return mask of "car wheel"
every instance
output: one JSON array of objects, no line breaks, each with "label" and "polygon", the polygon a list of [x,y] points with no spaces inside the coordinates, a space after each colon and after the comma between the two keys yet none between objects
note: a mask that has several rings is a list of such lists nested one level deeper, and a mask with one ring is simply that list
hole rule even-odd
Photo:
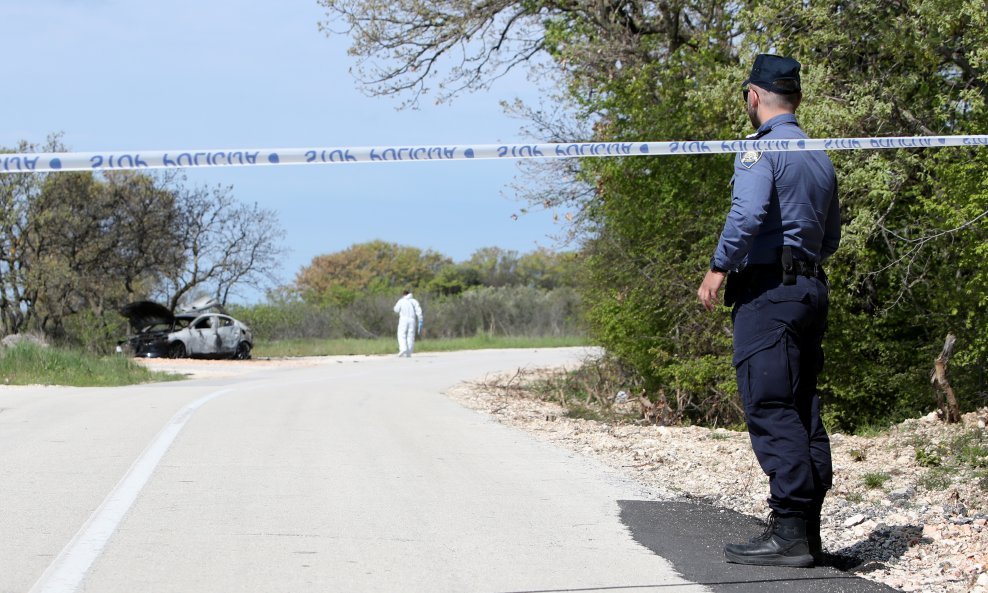
[{"label": "car wheel", "polygon": [[186,358],[187,352],[185,346],[182,342],[176,341],[169,346],[168,353],[168,357],[173,359],[182,358]]},{"label": "car wheel", "polygon": [[235,354],[235,358],[239,360],[247,360],[251,358],[251,346],[249,342],[243,341],[238,344]]}]

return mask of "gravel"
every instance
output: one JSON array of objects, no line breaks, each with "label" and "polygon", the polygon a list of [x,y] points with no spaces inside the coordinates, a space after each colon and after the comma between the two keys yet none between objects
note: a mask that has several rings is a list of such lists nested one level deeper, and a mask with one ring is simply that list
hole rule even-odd
[{"label": "gravel", "polygon": [[[961,425],[945,425],[934,413],[922,418],[908,420],[877,436],[831,435],[835,475],[833,488],[825,502],[822,525],[824,547],[833,566],[904,591],[988,593],[988,459],[982,456],[960,470],[938,456],[961,435],[985,436],[987,408],[965,415]],[[521,371],[511,376],[493,376],[454,388],[447,393],[458,402],[550,442],[597,459],[621,471],[663,499],[701,501],[759,517],[767,515],[767,479],[757,464],[746,433],[698,427],[669,427],[638,423],[640,405],[633,399],[616,395],[614,409],[623,413],[623,421],[609,422],[568,418],[565,409],[556,403],[539,400],[524,388],[525,383],[550,371]]]}]

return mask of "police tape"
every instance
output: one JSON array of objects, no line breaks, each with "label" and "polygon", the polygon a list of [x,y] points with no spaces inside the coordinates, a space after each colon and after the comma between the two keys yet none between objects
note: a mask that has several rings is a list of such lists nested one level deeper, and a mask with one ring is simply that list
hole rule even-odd
[{"label": "police tape", "polygon": [[530,159],[711,154],[749,152],[932,148],[970,146],[988,146],[988,135],[803,139],[783,139],[708,141],[573,143],[406,146],[260,149],[43,153],[16,153],[0,154],[0,173],[36,173],[66,171],[101,171],[139,169],[316,164],[334,164],[364,162],[406,162],[505,159]]}]

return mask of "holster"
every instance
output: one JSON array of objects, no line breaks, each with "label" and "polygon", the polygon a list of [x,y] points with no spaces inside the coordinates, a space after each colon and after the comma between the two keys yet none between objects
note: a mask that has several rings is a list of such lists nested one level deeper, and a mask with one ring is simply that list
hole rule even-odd
[{"label": "holster", "polygon": [[796,271],[793,259],[792,250],[790,246],[784,246],[781,251],[782,277],[782,283],[785,285],[792,285],[796,284]]}]

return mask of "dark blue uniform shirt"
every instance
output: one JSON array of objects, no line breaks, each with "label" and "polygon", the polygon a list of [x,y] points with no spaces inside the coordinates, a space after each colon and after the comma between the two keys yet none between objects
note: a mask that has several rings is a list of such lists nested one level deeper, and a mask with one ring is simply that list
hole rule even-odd
[{"label": "dark blue uniform shirt", "polygon": [[[716,268],[728,271],[739,270],[750,264],[769,264],[778,262],[781,247],[786,245],[793,247],[794,256],[809,261],[822,262],[836,251],[840,237],[840,219],[835,172],[829,157],[822,151],[789,151],[783,152],[746,152],[736,156],[733,183],[732,206],[711,263]],[[804,139],[808,137],[799,127],[794,114],[783,114],[766,121],[751,138],[768,140],[785,139]]]}]

